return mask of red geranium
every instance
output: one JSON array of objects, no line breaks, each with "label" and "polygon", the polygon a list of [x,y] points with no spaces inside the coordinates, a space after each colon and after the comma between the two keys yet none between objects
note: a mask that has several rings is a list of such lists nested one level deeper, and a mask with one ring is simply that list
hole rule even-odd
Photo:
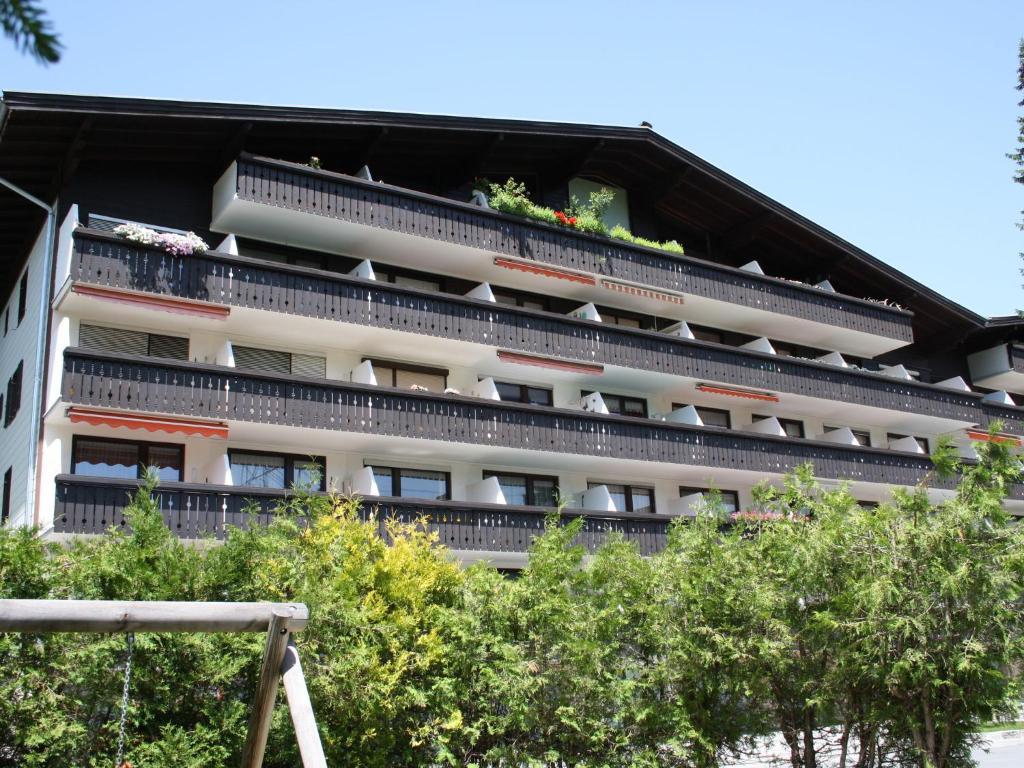
[{"label": "red geranium", "polygon": [[564,212],[560,211],[555,211],[555,216],[558,221],[562,224],[567,226],[574,227],[577,221],[576,217],[571,217],[567,216]]}]

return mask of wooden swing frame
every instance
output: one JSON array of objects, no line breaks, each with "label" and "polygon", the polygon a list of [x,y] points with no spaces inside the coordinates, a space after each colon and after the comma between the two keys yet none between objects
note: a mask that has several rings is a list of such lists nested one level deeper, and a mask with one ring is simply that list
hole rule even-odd
[{"label": "wooden swing frame", "polygon": [[242,759],[242,768],[262,767],[278,685],[283,683],[304,768],[326,768],[326,761],[292,632],[303,630],[309,620],[308,608],[302,603],[260,603],[68,600],[26,600],[0,599],[0,632],[47,633],[62,632],[111,633],[147,632],[161,633],[198,632],[217,633],[266,632],[267,636],[255,699],[252,705]]}]

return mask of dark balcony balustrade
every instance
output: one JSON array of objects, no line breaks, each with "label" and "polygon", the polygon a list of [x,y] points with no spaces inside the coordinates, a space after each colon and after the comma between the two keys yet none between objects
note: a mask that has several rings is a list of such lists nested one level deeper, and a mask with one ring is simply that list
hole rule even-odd
[{"label": "dark balcony balustrade", "polygon": [[[542,508],[379,497],[362,499],[360,510],[361,519],[377,519],[381,536],[386,536],[385,522],[391,518],[404,522],[425,521],[428,529],[437,534],[439,543],[454,550],[510,553],[527,551],[534,537],[543,533],[548,510]],[[203,484],[163,483],[154,490],[153,498],[171,532],[184,539],[224,539],[232,526],[243,529],[269,524],[286,492]],[[138,487],[137,481],[60,474],[56,479],[55,532],[62,534],[103,534],[112,528],[127,529],[124,510]],[[629,513],[610,513],[563,509],[560,518],[564,523],[581,516],[585,521],[576,542],[593,551],[614,531],[636,544],[642,554],[652,554],[665,546],[672,517]]]},{"label": "dark balcony balustrade", "polygon": [[280,161],[244,155],[237,161],[236,194],[238,199],[492,252],[496,255],[525,258],[555,266],[656,287],[906,342],[912,341],[912,313],[889,306],[822,290],[808,285],[757,274],[695,258],[673,254],[508,215],[432,195]]},{"label": "dark balcony balustrade", "polygon": [[[927,456],[792,438],[779,437],[545,407],[302,378],[242,372],[224,367],[129,356],[70,348],[65,351],[62,396],[69,404],[235,421],[526,450],[748,471],[764,475],[782,475],[809,461],[819,477],[908,486],[914,485],[931,473],[932,465]],[[935,480],[935,485],[952,485],[950,480]]]},{"label": "dark balcony balustrade", "polygon": [[77,230],[70,277],[77,282],[114,289],[145,292],[160,296],[202,301],[226,307],[244,307],[466,341],[553,358],[647,370],[692,378],[953,420],[970,425],[982,423],[979,395],[888,377],[881,374],[624,327],[384,283],[376,283],[346,275],[213,252],[201,255],[177,256],[139,246],[97,231]]}]

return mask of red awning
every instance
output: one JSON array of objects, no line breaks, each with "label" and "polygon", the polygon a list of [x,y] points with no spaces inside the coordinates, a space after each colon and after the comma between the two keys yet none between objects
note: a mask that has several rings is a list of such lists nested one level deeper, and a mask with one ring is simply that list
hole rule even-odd
[{"label": "red awning", "polygon": [[603,365],[575,362],[541,357],[509,351],[497,350],[497,356],[499,360],[506,362],[529,365],[577,373],[584,373],[594,375],[603,374],[604,370]]},{"label": "red awning", "polygon": [[1022,439],[1017,436],[999,433],[993,435],[986,431],[968,429],[967,434],[968,438],[973,441],[990,442],[1004,443],[1019,447],[1022,445]]},{"label": "red awning", "polygon": [[144,294],[103,287],[75,283],[71,288],[72,292],[82,295],[134,306],[190,316],[222,320],[230,315],[230,307],[190,301],[173,297]]},{"label": "red awning", "polygon": [[768,402],[779,402],[778,396],[769,393],[755,392],[745,390],[702,384],[698,384],[696,389],[701,392],[731,396]]},{"label": "red awning", "polygon": [[228,426],[225,422],[204,421],[126,412],[91,409],[73,406],[68,409],[67,414],[72,423],[83,423],[95,426],[106,426],[114,428],[142,429],[151,432],[179,433],[184,435],[223,439],[228,438]]},{"label": "red awning", "polygon": [[494,265],[505,268],[553,278],[562,279],[587,285],[596,285],[596,278],[589,276],[540,264],[498,257],[493,260]]}]

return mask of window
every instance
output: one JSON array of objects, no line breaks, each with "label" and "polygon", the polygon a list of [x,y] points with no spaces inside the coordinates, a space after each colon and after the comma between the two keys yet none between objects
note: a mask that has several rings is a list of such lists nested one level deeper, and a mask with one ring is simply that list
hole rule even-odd
[{"label": "window", "polygon": [[[786,436],[794,438],[805,438],[804,423],[799,420],[776,417]],[[751,419],[755,422],[770,418],[769,416],[759,415],[753,415]]]},{"label": "window", "polygon": [[313,457],[279,453],[237,450],[228,450],[233,485],[261,488],[287,489],[297,486],[314,490],[325,490],[325,459],[321,457]]},{"label": "window", "polygon": [[607,310],[602,307],[599,311],[602,322],[626,327],[639,329],[650,327],[650,322],[635,316],[627,315],[623,315],[613,310]]},{"label": "window", "polygon": [[447,386],[447,370],[383,360],[370,359],[373,366],[374,374],[378,385],[406,389],[422,387],[428,391],[436,393],[443,393]]},{"label": "window", "polygon": [[[702,406],[693,406],[705,427],[707,426],[731,429],[731,416],[729,411],[724,409],[719,409]],[[686,407],[686,404],[672,403],[673,410]]]},{"label": "window", "polygon": [[502,400],[506,402],[515,402],[546,406],[553,406],[553,393],[551,389],[522,384],[518,384],[503,382],[495,382],[495,386]]},{"label": "window", "polygon": [[27,305],[28,273],[27,268],[26,271],[22,276],[19,285],[19,294],[17,318],[19,327],[25,316]]},{"label": "window", "polygon": [[520,293],[504,290],[496,290],[492,289],[493,294],[497,303],[512,306],[517,306],[529,309],[541,311],[546,311],[548,307],[547,301],[543,298],[524,295]]},{"label": "window", "polygon": [[[868,430],[865,430],[850,428],[853,435],[860,446],[869,447],[871,446],[870,434]],[[824,429],[826,433],[832,431],[845,428],[841,426],[836,426],[824,425]]]},{"label": "window", "polygon": [[557,477],[500,472],[484,470],[483,474],[484,478],[493,477],[497,478],[506,501],[510,505],[547,506],[557,506]]},{"label": "window", "polygon": [[161,482],[181,481],[183,477],[184,446],[178,445],[116,439],[75,436],[72,442],[72,474],[78,474],[112,478],[135,479],[145,477],[146,468],[153,468]]},{"label": "window", "polygon": [[4,426],[7,427],[14,421],[20,409],[21,402],[23,367],[23,360],[18,365],[8,382],[6,393],[6,407],[4,413]]},{"label": "window", "polygon": [[690,325],[691,331],[695,339],[708,342],[723,343],[723,335],[721,331]]},{"label": "window", "polygon": [[123,329],[105,327],[82,323],[79,329],[79,346],[91,349],[96,349],[123,354],[168,358],[178,360],[189,360],[189,338],[163,335]]},{"label": "window", "polygon": [[326,378],[326,359],[325,357],[232,345],[235,367],[285,375],[296,375],[314,378]]},{"label": "window", "polygon": [[2,501],[2,506],[0,506],[0,527],[9,520],[11,509],[12,477],[12,472],[13,468],[9,467],[5,472],[3,478]]},{"label": "window", "polygon": [[[929,443],[926,438],[911,435],[924,454],[930,454]],[[895,441],[908,437],[908,435],[889,433],[887,435],[887,440],[890,444]]]},{"label": "window", "polygon": [[597,482],[588,482],[588,489],[603,485],[606,486],[617,510],[631,512],[648,512],[653,513],[655,509],[654,492],[653,488],[639,486],[628,484],[616,484]]},{"label": "window", "polygon": [[410,287],[416,289],[433,292],[441,292],[441,281],[418,278],[400,274],[391,276],[391,282],[398,286],[405,287]]},{"label": "window", "polygon": [[373,473],[380,495],[385,496],[439,500],[446,500],[450,498],[450,473],[441,471],[386,467],[372,465]]},{"label": "window", "polygon": [[434,293],[442,292],[444,287],[444,279],[428,274],[405,270],[387,265],[374,265],[374,273],[377,281],[389,283],[404,287],[427,291]]},{"label": "window", "polygon": [[[725,490],[715,489],[719,495],[719,499],[722,510],[728,514],[733,514],[739,510],[739,503],[738,492],[734,490]],[[694,494],[701,494],[705,496],[707,502],[707,496],[713,489],[697,487],[680,487],[679,489],[680,497],[683,497]]]},{"label": "window", "polygon": [[[648,413],[647,410],[647,401],[643,398],[611,394],[600,392],[601,396],[610,414],[646,418]],[[585,397],[593,393],[591,391],[583,391],[581,396]]]}]

